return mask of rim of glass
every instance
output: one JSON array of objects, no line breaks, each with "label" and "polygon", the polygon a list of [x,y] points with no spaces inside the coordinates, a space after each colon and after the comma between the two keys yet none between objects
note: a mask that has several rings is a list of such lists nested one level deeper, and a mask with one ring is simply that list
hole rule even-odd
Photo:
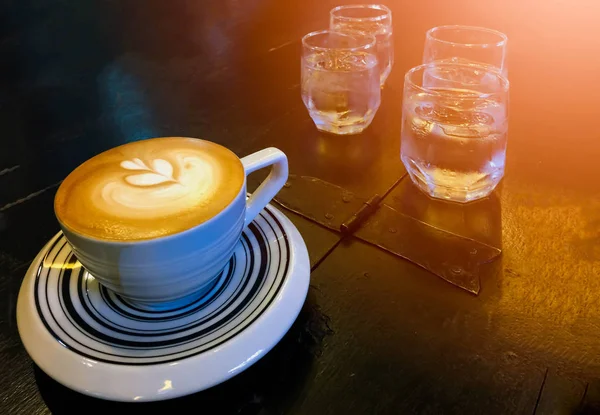
[{"label": "rim of glass", "polygon": [[[508,39],[507,35],[497,30],[483,27],[460,25],[442,25],[429,29],[426,33],[427,39],[431,39],[437,42],[453,45],[460,45],[468,47],[477,47],[502,46],[506,44]],[[477,43],[467,43],[455,42],[438,38],[434,34],[438,32],[452,29],[460,29],[486,33],[498,36],[501,40],[495,43],[491,42]]]},{"label": "rim of glass", "polygon": [[[449,93],[418,85],[410,79],[413,74],[418,71],[430,67],[456,67],[471,68],[475,67],[484,69],[496,76],[501,82],[502,87],[501,90],[490,92],[482,92],[477,95],[477,97],[488,97],[509,92],[510,85],[509,80],[500,73],[495,66],[475,63],[464,64],[452,63],[437,63],[432,63],[422,64],[412,68],[406,72],[404,79],[405,81],[405,85],[408,84],[413,88],[420,92],[424,92],[430,95],[445,97],[457,97],[456,93]],[[470,94],[464,94],[465,99],[474,96]]]},{"label": "rim of glass", "polygon": [[[330,10],[330,16],[337,19],[341,20],[354,21],[378,21],[387,19],[391,19],[391,9],[384,5],[380,4],[356,4],[352,5],[344,5],[338,6]],[[352,17],[348,16],[338,15],[336,13],[343,10],[348,10],[351,9],[367,9],[380,10],[386,13],[376,16],[370,17]]]},{"label": "rim of glass", "polygon": [[[376,38],[372,35],[364,33],[349,34],[327,29],[324,30],[314,31],[303,36],[302,41],[303,46],[311,50],[320,51],[334,50],[347,51],[351,52],[354,51],[368,50],[375,47],[376,43]],[[363,45],[352,47],[327,47],[312,45],[307,43],[310,38],[320,35],[324,35],[325,34],[333,34],[344,37],[356,39],[363,38],[368,42]]]}]

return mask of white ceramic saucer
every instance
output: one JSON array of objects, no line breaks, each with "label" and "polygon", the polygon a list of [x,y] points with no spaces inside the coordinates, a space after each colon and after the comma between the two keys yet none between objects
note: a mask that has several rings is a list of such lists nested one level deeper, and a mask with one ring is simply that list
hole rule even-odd
[{"label": "white ceramic saucer", "polygon": [[224,381],[246,369],[267,353],[287,331],[299,313],[308,291],[310,272],[309,258],[304,241],[294,225],[280,212],[269,205],[244,232],[233,257],[206,295],[186,306],[171,310],[151,311],[141,310],[103,287],[78,263],[63,235],[59,233],[43,248],[31,265],[21,287],[17,308],[18,328],[25,348],[41,369],[60,383],[74,390],[100,398],[122,401],[148,401],[172,398],[203,390]]}]

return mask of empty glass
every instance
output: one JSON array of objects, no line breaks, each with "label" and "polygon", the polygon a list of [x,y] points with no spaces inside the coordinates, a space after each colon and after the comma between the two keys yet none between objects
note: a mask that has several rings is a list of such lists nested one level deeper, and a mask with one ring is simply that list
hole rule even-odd
[{"label": "empty glass", "polygon": [[336,31],[353,33],[358,32],[368,34],[375,36],[377,43],[378,58],[380,66],[380,83],[383,86],[392,69],[394,59],[394,55],[392,31],[392,14],[390,9],[383,5],[371,4],[367,5],[348,5],[336,7],[330,11],[330,29]]},{"label": "empty glass", "polygon": [[485,65],[490,65],[496,68],[506,77],[507,73],[506,58],[507,36],[495,30],[479,27],[450,25],[436,27],[427,31],[423,58],[423,63],[430,63],[436,61],[459,63],[465,63],[472,62]]},{"label": "empty glass", "polygon": [[303,101],[318,130],[341,135],[359,133],[369,126],[380,105],[379,70],[374,37],[362,34],[347,34],[325,30],[307,34],[302,40],[303,48],[301,75],[301,88]]},{"label": "empty glass", "polygon": [[444,63],[433,63],[416,67],[407,72],[404,83],[401,158],[414,184],[424,192],[432,197],[458,202],[468,202],[488,196],[503,178],[507,140],[508,118],[508,101],[509,83],[497,70],[487,65]]}]

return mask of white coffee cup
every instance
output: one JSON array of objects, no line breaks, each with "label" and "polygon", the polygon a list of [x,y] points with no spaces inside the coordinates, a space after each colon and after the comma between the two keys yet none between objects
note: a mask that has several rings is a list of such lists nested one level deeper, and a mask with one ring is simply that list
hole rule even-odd
[{"label": "white coffee cup", "polygon": [[288,173],[287,156],[277,148],[268,148],[240,159],[246,176],[255,171],[272,165],[271,172],[252,195],[247,198],[246,177],[237,196],[214,217],[198,225],[178,233],[152,239],[137,241],[115,241],[90,237],[67,226],[58,218],[62,230],[78,260],[102,285],[142,307],[158,309],[176,307],[200,296],[229,261],[240,238],[242,232],[272,199],[287,181]]}]

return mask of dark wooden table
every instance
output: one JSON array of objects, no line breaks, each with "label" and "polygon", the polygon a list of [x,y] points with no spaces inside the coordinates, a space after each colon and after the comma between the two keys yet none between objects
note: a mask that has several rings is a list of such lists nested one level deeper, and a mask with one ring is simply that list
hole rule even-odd
[{"label": "dark wooden table", "polygon": [[[198,413],[239,414],[553,414],[594,413],[600,410],[600,137],[600,38],[597,34],[600,6],[595,0],[459,1],[383,1],[393,9],[396,63],[383,95],[383,104],[368,133],[349,139],[318,134],[301,102],[299,87],[300,36],[328,25],[328,10],[340,0],[71,1],[3,0],[0,14],[0,414],[88,413],[89,408],[110,411],[124,408],[129,413]],[[289,155],[291,173],[317,177],[367,197],[388,191],[405,173],[399,159],[402,85],[404,71],[420,63],[425,30],[439,24],[468,24],[495,28],[509,34],[509,74],[511,82],[511,111],[506,178],[494,197],[476,210],[431,201],[414,190],[406,176],[391,192],[384,202],[422,221],[463,235],[501,235],[503,256],[481,270],[481,293],[473,296],[408,262],[352,237],[344,237],[287,211],[306,240],[313,265],[310,293],[302,313],[286,337],[266,357],[243,374],[215,388],[188,397],[153,404],[127,405],[90,398],[61,387],[34,366],[20,343],[15,320],[15,302],[25,269],[42,246],[59,229],[51,209],[55,190],[69,171],[94,154],[118,144],[149,137],[177,135],[203,138],[226,145],[241,156],[267,146],[277,146]],[[416,235],[397,234],[409,240]]]}]

